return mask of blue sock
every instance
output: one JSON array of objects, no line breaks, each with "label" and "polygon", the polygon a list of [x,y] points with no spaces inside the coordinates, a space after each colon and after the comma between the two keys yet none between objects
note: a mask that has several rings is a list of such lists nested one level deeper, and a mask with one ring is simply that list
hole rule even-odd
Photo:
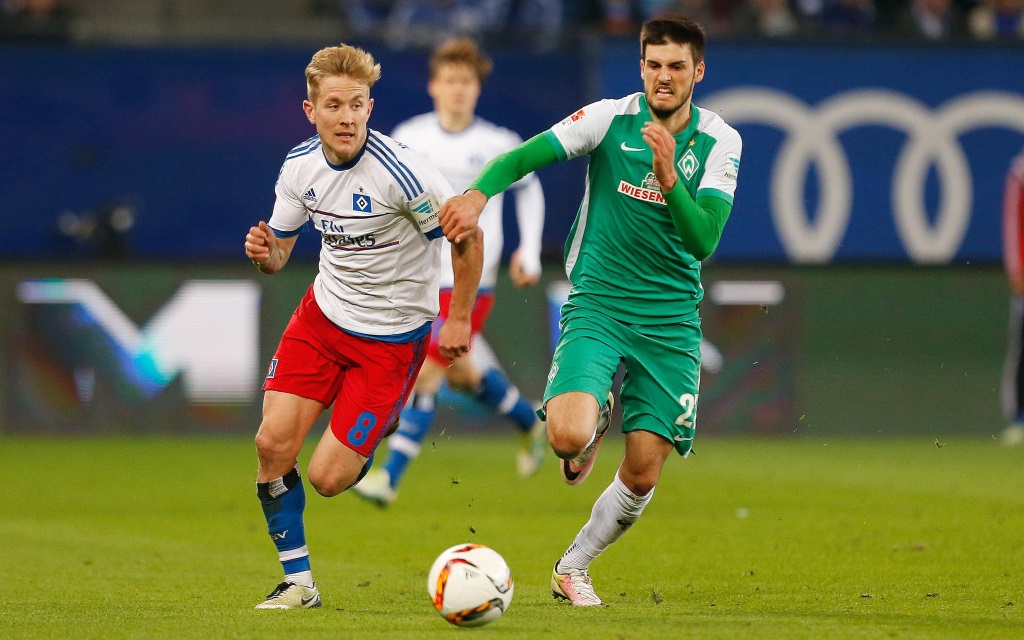
[{"label": "blue sock", "polygon": [[418,456],[421,450],[421,444],[430,430],[435,417],[435,395],[413,393],[401,413],[399,429],[388,440],[390,452],[384,468],[388,472],[392,489],[397,487],[409,463]]},{"label": "blue sock", "polygon": [[268,526],[268,531],[276,547],[286,575],[310,570],[310,565],[304,532],[303,515],[305,504],[305,494],[297,466],[282,477],[266,483],[257,483],[257,491]]},{"label": "blue sock", "polygon": [[529,402],[524,399],[517,388],[509,382],[505,376],[497,369],[491,368],[483,374],[480,386],[476,393],[477,399],[483,402],[499,413],[512,419],[522,432],[529,431],[537,420],[537,416]]}]

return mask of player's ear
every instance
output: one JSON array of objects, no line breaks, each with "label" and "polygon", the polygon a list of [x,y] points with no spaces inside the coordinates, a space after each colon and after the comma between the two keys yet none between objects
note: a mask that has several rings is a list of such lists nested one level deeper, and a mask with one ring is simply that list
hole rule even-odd
[{"label": "player's ear", "polygon": [[367,103],[367,118],[371,115],[374,104],[374,102],[373,98],[370,98]]},{"label": "player's ear", "polygon": [[703,79],[705,71],[705,62],[702,60],[697,66],[695,70],[695,77],[694,81],[699,82]]},{"label": "player's ear", "polygon": [[313,104],[308,100],[303,100],[303,109],[309,122],[313,124],[317,123],[315,120],[314,109]]}]

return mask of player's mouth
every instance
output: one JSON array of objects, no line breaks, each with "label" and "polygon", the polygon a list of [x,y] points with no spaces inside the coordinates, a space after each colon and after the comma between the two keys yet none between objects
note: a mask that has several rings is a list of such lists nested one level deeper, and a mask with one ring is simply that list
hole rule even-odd
[{"label": "player's mouth", "polygon": [[674,91],[671,86],[661,85],[655,88],[655,96],[664,97],[670,97],[674,95]]}]

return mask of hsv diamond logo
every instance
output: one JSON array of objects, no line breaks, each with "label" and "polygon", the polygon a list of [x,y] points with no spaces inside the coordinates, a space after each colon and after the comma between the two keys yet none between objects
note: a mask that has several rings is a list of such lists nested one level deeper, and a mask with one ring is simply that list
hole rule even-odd
[{"label": "hsv diamond logo", "polygon": [[371,213],[372,209],[371,200],[366,195],[360,194],[353,194],[353,210],[366,213]]},{"label": "hsv diamond logo", "polygon": [[677,164],[678,167],[688,181],[696,174],[700,166],[700,164],[695,155],[691,149],[687,149],[686,153],[682,156]]}]

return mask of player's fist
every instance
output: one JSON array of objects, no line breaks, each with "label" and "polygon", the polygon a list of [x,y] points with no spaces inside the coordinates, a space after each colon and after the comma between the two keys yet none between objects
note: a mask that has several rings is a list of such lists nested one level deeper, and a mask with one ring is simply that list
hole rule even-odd
[{"label": "player's fist", "polygon": [[532,265],[527,265],[523,259],[520,250],[517,250],[511,255],[509,269],[509,275],[515,285],[520,288],[535,285],[539,281],[540,271],[540,264]]},{"label": "player's fist", "polygon": [[246,236],[245,249],[246,256],[253,262],[258,265],[268,260],[276,246],[277,241],[276,237],[265,221],[260,221],[257,226],[252,226]]},{"label": "player's fist", "polygon": [[469,190],[463,195],[453,197],[446,201],[439,213],[439,222],[446,237],[453,243],[460,242],[476,227],[480,215],[487,202],[487,197],[482,192],[475,190]]},{"label": "player's fist", "polygon": [[461,320],[449,317],[441,327],[438,337],[438,346],[441,355],[450,360],[456,359],[467,353],[471,345],[472,329],[470,320]]}]

